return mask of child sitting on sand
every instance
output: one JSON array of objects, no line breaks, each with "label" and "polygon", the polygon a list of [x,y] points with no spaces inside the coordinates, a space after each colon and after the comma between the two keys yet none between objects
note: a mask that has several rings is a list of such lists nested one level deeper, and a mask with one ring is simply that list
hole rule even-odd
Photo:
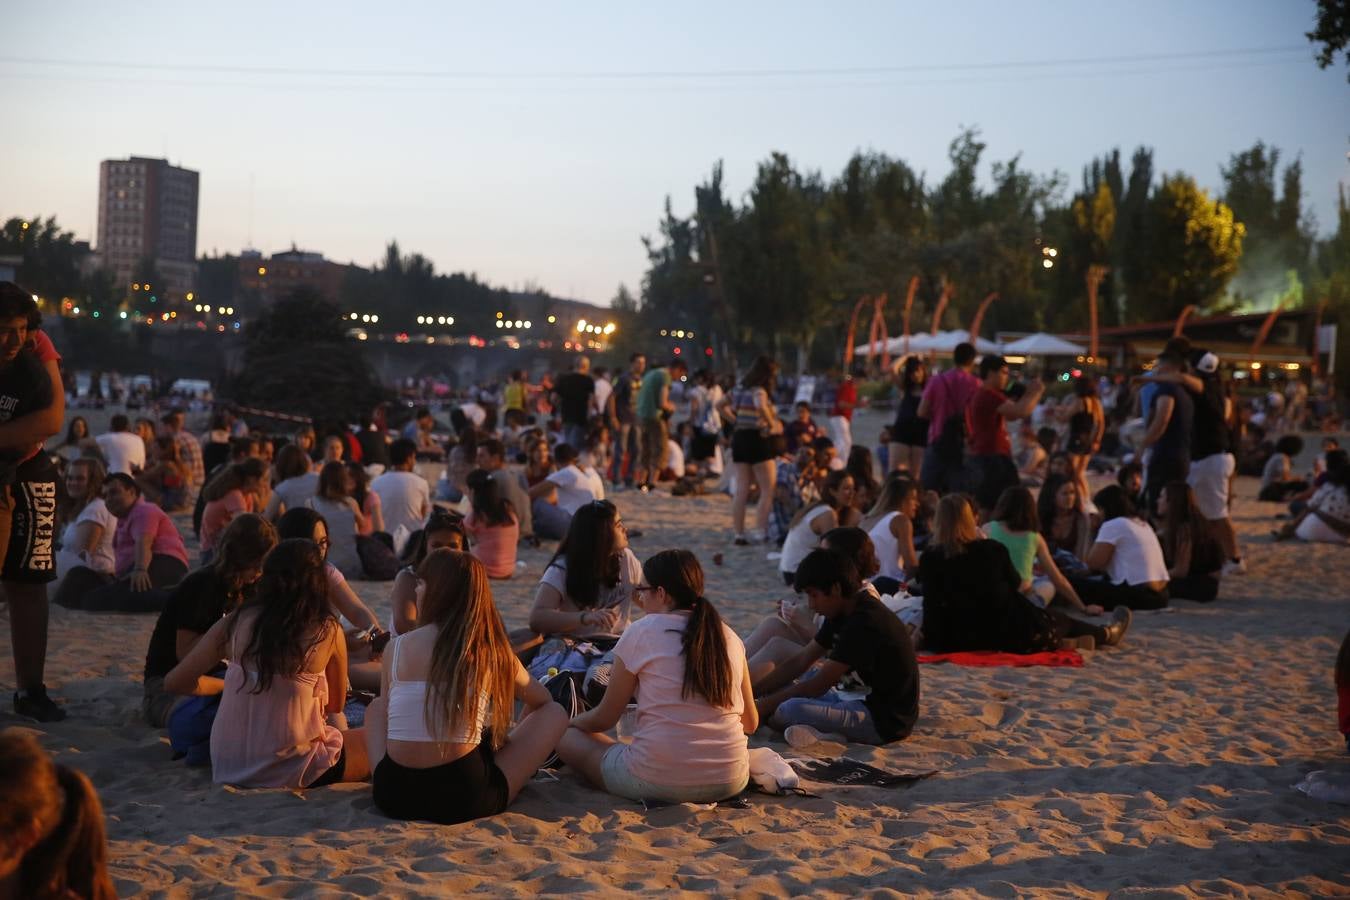
[{"label": "child sitting on sand", "polygon": [[[749,764],[746,735],[756,731],[758,720],[743,645],[703,594],[704,576],[696,557],[687,550],[667,550],[646,561],[636,595],[647,615],[630,626],[614,649],[615,665],[601,704],[573,720],[559,747],[559,756],[594,784],[616,795],[635,800],[653,799],[669,802],[716,802],[740,793],[748,782]],[[616,725],[632,697],[637,696],[636,730],[630,744],[617,743],[603,733]]]},{"label": "child sitting on sand", "polygon": [[[439,550],[429,554],[417,572],[426,585],[421,611],[422,626],[393,640],[384,656],[382,696],[367,709],[366,724],[371,759],[377,760],[373,777],[374,802],[388,816],[453,824],[503,812],[549,756],[568,725],[566,714],[542,685],[531,679],[515,656],[493,599],[483,564],[463,551]],[[526,712],[516,728],[511,727],[514,702],[522,701]]]},{"label": "child sitting on sand", "polygon": [[[825,617],[825,622],[811,641],[764,679],[757,703],[761,716],[783,731],[791,746],[806,746],[819,740],[822,732],[842,735],[846,740],[875,745],[904,739],[910,735],[918,716],[919,672],[910,636],[904,624],[870,592],[862,590],[860,578],[852,562],[834,551],[817,549],[806,556],[796,570],[794,589],[806,595],[811,609]],[[832,690],[849,671],[871,690],[864,699],[846,699]],[[796,680],[824,656],[824,662],[809,676]]]},{"label": "child sitting on sand", "polygon": [[[210,748],[214,782],[249,787],[307,788],[366,779],[371,771],[362,730],[345,731],[347,648],[343,632],[331,610],[322,554],[311,540],[283,540],[265,559],[256,599],[216,622],[165,679],[166,691],[192,695],[221,694],[221,703],[211,730]],[[224,679],[208,675],[224,658],[229,660]]]}]

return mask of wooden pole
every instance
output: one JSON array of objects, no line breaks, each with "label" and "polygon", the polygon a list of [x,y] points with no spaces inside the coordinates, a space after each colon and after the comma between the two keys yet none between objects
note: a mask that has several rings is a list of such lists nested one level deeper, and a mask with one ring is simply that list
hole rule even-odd
[{"label": "wooden pole", "polygon": [[850,320],[847,332],[843,364],[844,371],[851,371],[856,329],[859,313],[868,299],[867,295],[863,296],[855,305]]},{"label": "wooden pole", "polygon": [[978,308],[970,326],[969,335],[970,341],[972,345],[977,344],[978,336],[984,315],[989,307],[999,296],[998,292],[991,292],[982,302]]},{"label": "wooden pole", "polygon": [[903,336],[902,353],[907,356],[909,352],[910,320],[911,311],[917,290],[921,280],[917,275],[912,277],[909,283],[903,313]]},{"label": "wooden pole", "polygon": [[1089,357],[1094,361],[1098,355],[1099,347],[1098,290],[1101,282],[1109,271],[1109,267],[1099,264],[1091,264],[1086,274],[1086,281],[1089,303],[1090,329],[1090,336]]},{"label": "wooden pole", "polygon": [[1185,325],[1190,316],[1199,309],[1196,305],[1192,304],[1186,306],[1178,317],[1174,326],[1173,337],[1178,337],[1182,336]]},{"label": "wooden pole", "polygon": [[1251,362],[1255,362],[1255,357],[1265,342],[1272,328],[1288,297],[1287,295],[1278,300],[1276,304],[1264,321],[1258,333],[1250,351]]},{"label": "wooden pole", "polygon": [[890,366],[890,353],[888,343],[889,336],[884,316],[884,306],[888,298],[887,294],[883,293],[875,301],[873,322],[877,329],[882,347],[880,352],[882,369],[888,371]]},{"label": "wooden pole", "polygon": [[[954,286],[944,278],[938,302],[934,310],[931,327],[931,334],[934,338],[940,329],[942,316],[954,292]],[[936,360],[936,350],[929,350],[929,363],[930,369]]]}]

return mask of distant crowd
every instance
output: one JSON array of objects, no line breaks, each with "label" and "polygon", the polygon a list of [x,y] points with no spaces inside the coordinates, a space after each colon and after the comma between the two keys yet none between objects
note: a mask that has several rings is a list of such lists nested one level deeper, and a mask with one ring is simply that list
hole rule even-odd
[{"label": "distant crowd", "polygon": [[[215,781],[251,787],[313,788],[342,781],[372,781],[376,805],[388,815],[450,823],[500,813],[549,760],[559,760],[608,793],[641,800],[713,802],[744,791],[751,777],[747,736],[766,723],[797,748],[831,736],[871,745],[903,740],[921,726],[919,653],[1056,653],[1119,646],[1137,610],[1159,609],[1178,599],[1209,603],[1247,566],[1230,517],[1231,487],[1250,420],[1227,386],[1216,355],[1177,338],[1135,379],[1076,378],[1069,397],[1052,401],[1039,378],[1013,384],[1007,360],[960,344],[941,373],[920,356],[901,360],[894,373],[895,418],[871,446],[853,435],[858,376],[837,379],[822,417],[809,397],[781,412],[776,362],[762,356],[736,381],[635,354],[621,372],[593,371],[585,356],[542,388],[517,371],[500,390],[478,390],[440,420],[425,406],[394,432],[379,409],[364,421],[262,436],[222,406],[198,432],[175,407],[134,419],[118,412],[101,435],[76,415],[66,425],[58,359],[27,293],[0,285],[0,443],[9,483],[3,580],[18,676],[15,711],[44,723],[66,717],[43,685],[48,591],[60,607],[157,615],[144,662],[143,713],[189,764],[210,765]],[[694,553],[675,547],[638,559],[613,493],[728,494],[728,554],[767,548],[792,596],[741,637],[722,621]],[[1310,472],[1295,471],[1301,437],[1280,435],[1261,464],[1261,500],[1281,504],[1277,537],[1344,544],[1350,539],[1350,459],[1330,440]],[[538,583],[527,626],[508,632],[493,602],[491,580],[521,577],[518,548],[558,542]],[[389,581],[390,621],[380,622],[349,582]]]}]

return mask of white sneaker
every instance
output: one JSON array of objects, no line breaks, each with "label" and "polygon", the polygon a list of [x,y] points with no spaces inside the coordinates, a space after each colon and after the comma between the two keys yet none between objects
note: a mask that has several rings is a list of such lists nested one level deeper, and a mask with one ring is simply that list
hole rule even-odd
[{"label": "white sneaker", "polygon": [[1237,560],[1229,560],[1224,563],[1221,570],[1221,575],[1225,576],[1232,575],[1246,575],[1248,570],[1245,557]]},{"label": "white sneaker", "polygon": [[810,726],[802,724],[789,725],[784,732],[784,737],[787,744],[794,749],[800,749],[812,746],[822,741],[823,737],[817,730]]}]

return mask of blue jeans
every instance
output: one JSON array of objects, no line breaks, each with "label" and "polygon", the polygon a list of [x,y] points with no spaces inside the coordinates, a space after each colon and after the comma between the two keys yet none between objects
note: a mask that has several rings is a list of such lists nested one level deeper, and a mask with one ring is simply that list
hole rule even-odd
[{"label": "blue jeans", "polygon": [[921,475],[922,486],[926,490],[933,490],[943,494],[965,490],[967,481],[964,453],[952,457],[940,453],[934,444],[930,443],[924,450]]},{"label": "blue jeans", "polygon": [[585,447],[588,428],[587,424],[568,423],[564,423],[563,428],[563,440],[580,453]]},{"label": "blue jeans", "polygon": [[876,729],[872,714],[863,701],[842,699],[831,691],[821,697],[815,698],[791,698],[780,705],[771,718],[771,725],[781,730],[796,724],[808,725],[822,732],[842,735],[851,742],[878,745],[884,743]]}]

